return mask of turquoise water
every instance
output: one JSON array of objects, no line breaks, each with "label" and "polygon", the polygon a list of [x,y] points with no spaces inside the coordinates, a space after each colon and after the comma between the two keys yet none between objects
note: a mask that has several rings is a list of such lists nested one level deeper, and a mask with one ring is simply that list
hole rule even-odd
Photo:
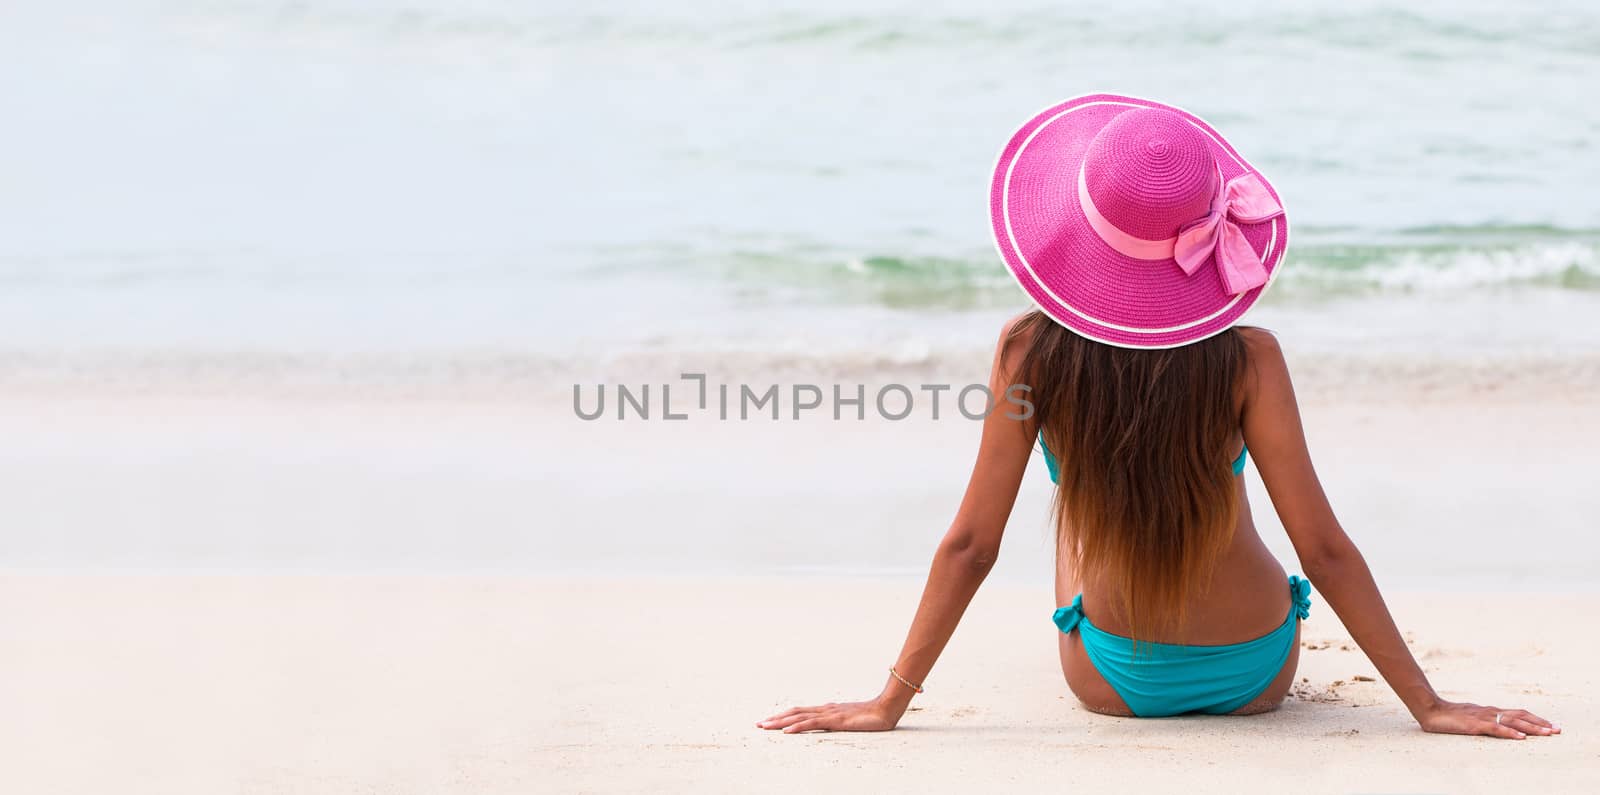
[{"label": "turquoise water", "polygon": [[[1288,270],[1259,311],[1283,330],[1334,346],[1366,327],[1375,346],[1536,349],[1554,336],[1563,346],[1600,350],[1600,204],[1592,187],[1600,182],[1600,5],[1572,2],[1105,4],[862,2],[528,4],[508,2],[237,2],[16,3],[0,11],[0,46],[8,55],[0,96],[10,121],[0,164],[0,332],[10,349],[209,351],[569,351],[763,349],[985,345],[995,318],[1026,306],[989,246],[985,203],[988,174],[1000,143],[1034,111],[1073,94],[1112,89],[1179,103],[1212,121],[1281,188],[1295,226]],[[1499,313],[1488,327],[1460,323],[1466,307]]]}]

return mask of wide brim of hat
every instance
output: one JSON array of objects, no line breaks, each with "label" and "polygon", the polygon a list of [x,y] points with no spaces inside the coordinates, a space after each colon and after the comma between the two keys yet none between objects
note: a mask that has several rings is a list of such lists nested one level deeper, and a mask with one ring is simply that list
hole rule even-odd
[{"label": "wide brim of hat", "polygon": [[1120,113],[1137,108],[1161,108],[1179,113],[1206,135],[1225,181],[1252,172],[1282,205],[1275,188],[1205,121],[1181,109],[1145,99],[1109,94],[1091,94],[1068,100],[1038,113],[1011,137],[998,159],[991,186],[991,219],[997,246],[1012,275],[1044,313],[1076,333],[1111,345],[1134,348],[1170,348],[1202,340],[1232,327],[1273,282],[1288,242],[1287,214],[1263,223],[1239,225],[1247,241],[1261,257],[1269,278],[1266,284],[1237,295],[1228,294],[1212,258],[1190,276],[1172,259],[1146,260],[1129,257],[1109,247],[1091,227],[1078,200],[1077,179],[1086,150],[1097,133]]}]

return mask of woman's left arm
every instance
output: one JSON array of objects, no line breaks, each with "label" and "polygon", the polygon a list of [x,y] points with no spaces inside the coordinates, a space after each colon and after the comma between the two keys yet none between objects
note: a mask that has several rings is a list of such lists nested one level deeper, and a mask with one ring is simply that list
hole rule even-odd
[{"label": "woman's left arm", "polygon": [[[1032,439],[1036,426],[1027,393],[1021,388],[1012,391],[1016,360],[1026,348],[1025,338],[1010,340],[1015,319],[1002,330],[990,377],[991,409],[984,421],[979,453],[962,502],[953,523],[937,548],[922,598],[893,671],[910,682],[921,685],[951,637],[964,612],[995,561],[1002,536],[1032,450]],[[889,674],[879,696],[866,701],[793,708],[757,723],[757,727],[793,733],[817,730],[840,731],[885,731],[895,728],[916,691]]]}]

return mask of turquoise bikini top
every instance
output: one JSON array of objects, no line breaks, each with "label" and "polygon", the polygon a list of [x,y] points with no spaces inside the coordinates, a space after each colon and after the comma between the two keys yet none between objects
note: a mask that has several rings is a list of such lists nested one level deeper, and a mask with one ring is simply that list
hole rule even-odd
[{"label": "turquoise bikini top", "polygon": [[[1039,444],[1045,460],[1050,477],[1053,482],[1059,483],[1059,463],[1046,445],[1041,431],[1039,438]],[[1232,471],[1235,476],[1241,475],[1245,467],[1248,449],[1246,445],[1232,463]]]}]

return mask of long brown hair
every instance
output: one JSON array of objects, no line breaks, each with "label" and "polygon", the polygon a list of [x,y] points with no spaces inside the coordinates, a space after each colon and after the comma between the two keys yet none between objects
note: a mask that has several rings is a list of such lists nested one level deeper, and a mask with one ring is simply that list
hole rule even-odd
[{"label": "long brown hair", "polygon": [[1059,463],[1059,481],[1053,506],[1059,553],[1081,580],[1091,577],[1115,595],[1135,639],[1146,640],[1183,624],[1186,604],[1208,580],[1218,559],[1231,540],[1239,510],[1228,447],[1238,428],[1236,400],[1248,357],[1244,341],[1233,328],[1208,339],[1175,348],[1154,350],[1120,348],[1081,337],[1034,310],[1015,325],[1010,340],[1028,340],[1017,369],[1017,382],[1028,385],[1043,439]]}]

